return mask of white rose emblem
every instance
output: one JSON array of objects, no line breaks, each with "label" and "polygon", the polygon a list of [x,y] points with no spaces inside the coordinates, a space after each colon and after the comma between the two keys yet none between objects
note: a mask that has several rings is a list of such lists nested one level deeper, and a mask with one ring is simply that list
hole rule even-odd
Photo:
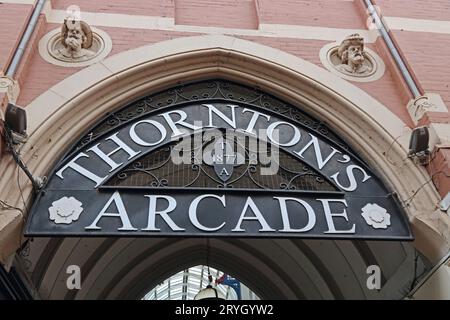
[{"label": "white rose emblem", "polygon": [[376,229],[387,229],[387,227],[391,225],[390,219],[390,215],[385,209],[381,207],[376,204],[370,204],[370,203],[365,205],[362,209],[362,215],[368,225],[369,225]]},{"label": "white rose emblem", "polygon": [[51,207],[49,209],[49,219],[53,221],[57,224],[69,224],[78,219],[80,215],[83,210],[82,203],[73,197],[63,197],[58,200],[53,202]]}]

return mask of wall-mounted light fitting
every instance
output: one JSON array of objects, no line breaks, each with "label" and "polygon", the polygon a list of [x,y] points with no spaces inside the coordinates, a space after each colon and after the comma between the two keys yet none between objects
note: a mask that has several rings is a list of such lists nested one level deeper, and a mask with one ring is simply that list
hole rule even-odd
[{"label": "wall-mounted light fitting", "polygon": [[414,129],[411,135],[409,147],[409,152],[408,156],[411,158],[416,158],[420,165],[424,165],[428,164],[429,160],[430,151],[429,150],[429,131],[427,127],[420,127]]},{"label": "wall-mounted light fitting", "polygon": [[25,143],[27,136],[26,132],[27,126],[27,122],[26,113],[24,109],[15,105],[11,103],[8,103],[5,113],[5,127],[11,137],[13,144]]},{"label": "wall-mounted light fitting", "polygon": [[7,146],[7,150],[12,154],[13,158],[25,173],[31,181],[33,185],[35,191],[38,192],[42,188],[46,181],[46,178],[34,177],[29,170],[21,158],[17,151],[15,145],[26,142],[27,136],[26,130],[27,128],[27,122],[26,113],[24,109],[13,104],[9,103],[7,106],[5,113],[5,118],[4,122],[5,128],[5,138]]},{"label": "wall-mounted light fitting", "polygon": [[450,193],[449,191],[445,197],[444,197],[440,203],[440,208],[441,210],[447,212],[450,216]]}]

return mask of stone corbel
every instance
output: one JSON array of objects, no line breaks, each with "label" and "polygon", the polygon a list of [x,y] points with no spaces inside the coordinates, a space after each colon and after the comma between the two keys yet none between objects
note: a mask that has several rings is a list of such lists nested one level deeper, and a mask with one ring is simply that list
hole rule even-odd
[{"label": "stone corbel", "polygon": [[[448,175],[450,172],[450,160],[449,156],[450,144],[450,123],[430,123],[428,126],[430,135],[429,140],[429,149],[432,153],[431,158],[431,162],[429,168],[430,175],[433,175],[433,181],[442,199],[448,194],[450,193],[450,179]],[[446,211],[450,209],[447,209],[439,211]]]},{"label": "stone corbel", "polygon": [[[427,93],[422,96],[410,101],[407,107],[413,121],[417,125],[428,112],[436,112],[446,114],[448,114],[448,110],[440,95],[433,93]],[[429,128],[429,150],[433,152],[437,152],[441,149],[450,149],[450,123],[440,122],[431,122],[425,125]]]},{"label": "stone corbel", "polygon": [[424,115],[428,112],[448,112],[448,110],[440,95],[435,93],[425,93],[425,94],[417,98],[410,101],[407,106],[408,111],[412,119],[416,125]]},{"label": "stone corbel", "polygon": [[9,102],[14,103],[16,102],[18,97],[20,93],[20,88],[18,82],[11,78],[7,76],[0,76],[0,93],[5,93],[7,96]]},{"label": "stone corbel", "polygon": [[1,102],[0,104],[0,123],[3,123],[5,121],[5,117],[3,109],[1,107]]},{"label": "stone corbel", "polygon": [[436,147],[437,148],[450,148],[450,124],[448,123],[432,123],[428,125],[430,134],[429,146],[430,150],[432,150]]},{"label": "stone corbel", "polygon": [[[0,75],[0,134],[4,127],[5,117],[5,111],[7,103],[14,103],[16,102],[20,92],[19,83],[8,76]],[[1,135],[0,137],[0,160],[2,155],[5,151],[5,144]]]}]

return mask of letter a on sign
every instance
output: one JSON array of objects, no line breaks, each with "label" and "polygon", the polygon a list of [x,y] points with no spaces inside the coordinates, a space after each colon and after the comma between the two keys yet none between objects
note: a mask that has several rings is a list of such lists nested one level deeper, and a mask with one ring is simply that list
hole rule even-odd
[{"label": "letter a on sign", "polygon": [[81,288],[81,274],[80,267],[76,265],[71,265],[67,267],[66,273],[70,275],[67,279],[66,281],[66,285],[69,290],[71,290],[75,289],[80,290]]},{"label": "letter a on sign", "polygon": [[381,274],[380,267],[377,265],[369,265],[367,269],[367,274],[369,274],[369,276],[367,279],[366,284],[368,289],[370,290],[377,289],[375,290],[380,290],[381,286]]}]

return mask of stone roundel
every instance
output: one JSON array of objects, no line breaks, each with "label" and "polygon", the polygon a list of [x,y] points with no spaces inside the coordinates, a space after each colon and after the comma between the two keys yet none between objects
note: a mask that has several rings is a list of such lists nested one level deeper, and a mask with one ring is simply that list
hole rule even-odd
[{"label": "stone roundel", "polygon": [[91,27],[92,33],[92,45],[89,49],[94,53],[87,58],[74,60],[65,57],[58,54],[58,52],[63,46],[61,40],[61,29],[58,28],[51,31],[41,38],[39,45],[39,53],[44,60],[55,65],[66,67],[82,67],[87,66],[102,60],[111,52],[112,46],[112,41],[107,33],[94,27]]},{"label": "stone roundel", "polygon": [[347,72],[340,67],[341,62],[338,56],[338,51],[340,43],[337,42],[328,44],[321,48],[319,55],[323,66],[332,73],[344,79],[357,82],[369,82],[378,80],[384,75],[385,69],[385,65],[382,59],[372,50],[365,46],[364,48],[365,66],[368,71],[361,73],[353,73]]}]

